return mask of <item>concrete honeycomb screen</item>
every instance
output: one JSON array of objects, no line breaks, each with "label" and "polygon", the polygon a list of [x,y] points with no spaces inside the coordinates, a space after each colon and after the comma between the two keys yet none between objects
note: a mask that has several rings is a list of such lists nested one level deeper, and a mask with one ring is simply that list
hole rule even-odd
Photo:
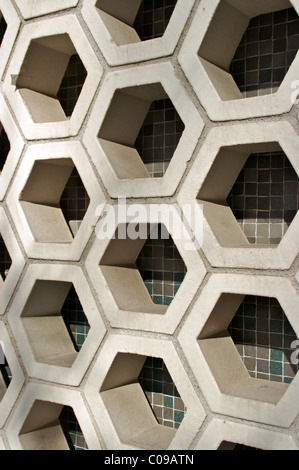
[{"label": "concrete honeycomb screen", "polygon": [[151,450],[155,451],[242,450],[299,450],[299,442],[299,36],[299,0],[0,0],[0,450]]}]

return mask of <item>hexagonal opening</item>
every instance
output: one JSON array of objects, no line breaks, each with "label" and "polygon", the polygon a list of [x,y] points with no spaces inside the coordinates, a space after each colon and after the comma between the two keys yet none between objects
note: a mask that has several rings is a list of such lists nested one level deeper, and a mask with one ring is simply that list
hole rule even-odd
[{"label": "hexagonal opening", "polygon": [[4,350],[4,346],[0,340],[0,403],[3,398],[11,382],[12,378],[12,376],[10,368],[6,358]]},{"label": "hexagonal opening", "polygon": [[294,349],[292,346],[297,339],[294,331],[277,300],[273,298],[246,296],[234,317],[228,329],[239,353],[251,377],[278,382],[287,383],[291,383],[298,371],[298,365],[292,363],[292,356]]},{"label": "hexagonal opening", "polygon": [[[78,64],[81,62],[77,55],[77,52],[68,34],[60,34],[31,40],[19,74],[15,82],[17,88],[34,122],[39,123],[67,121],[67,116],[64,110],[67,102],[68,111],[67,114],[71,114],[71,112],[82,88],[86,75],[86,71],[82,74],[84,67],[82,63],[78,67],[80,80],[75,80],[74,63]],[[74,84],[66,96],[66,85]],[[72,92],[76,91],[71,100]],[[61,99],[63,107],[60,102]],[[60,101],[58,98],[59,93]]]},{"label": "hexagonal opening", "polygon": [[227,199],[228,204],[250,243],[261,245],[278,245],[287,231],[297,213],[299,206],[299,179],[295,171],[284,152],[275,152],[273,153],[265,153],[251,154],[240,173]]},{"label": "hexagonal opening", "polygon": [[8,274],[10,268],[12,264],[12,261],[1,234],[0,235],[0,269],[1,283],[5,282],[5,280]]},{"label": "hexagonal opening", "polygon": [[151,233],[145,243],[136,261],[136,265],[146,286],[154,304],[166,305],[170,305],[181,285],[186,275],[187,269],[173,240],[166,229],[164,225],[158,225],[153,227]]},{"label": "hexagonal opening", "polygon": [[298,49],[299,42],[297,14],[288,0],[256,2],[252,3],[239,0],[222,0],[217,8],[198,53],[201,63],[214,86],[220,98],[224,101],[234,100],[259,94],[273,93],[277,90],[293,61]]},{"label": "hexagonal opening", "polygon": [[68,282],[59,281],[37,280],[29,296],[21,315],[21,320],[29,343],[34,357],[37,362],[64,367],[71,367],[76,359],[79,351],[88,333],[89,326],[84,314],[82,307],[72,283]]},{"label": "hexagonal opening", "polygon": [[[110,289],[116,303],[120,310],[158,314],[164,314],[178,290],[186,271],[185,266],[165,226],[157,223],[152,226],[148,224],[139,224],[138,230],[141,237],[134,239],[130,239],[128,226],[119,226],[115,237],[110,243],[100,262],[100,268]],[[120,238],[124,233],[125,229],[125,238]],[[161,233],[165,239],[161,238]]]},{"label": "hexagonal opening", "polygon": [[[231,293],[226,293],[221,295],[210,316],[203,328],[198,338],[198,344],[221,392],[227,395],[273,404],[277,404],[286,391],[289,385],[280,381],[268,381],[261,378],[251,377],[246,366],[242,360],[235,344],[228,330],[230,324],[234,316],[240,307],[246,295],[235,294]],[[253,318],[249,318],[248,323],[252,324]]]},{"label": "hexagonal opening", "polygon": [[[154,399],[148,395],[152,393],[153,385],[163,392],[163,382],[168,380],[170,388],[173,389],[173,382],[162,360],[158,358],[152,359],[155,364],[158,360],[159,369],[153,373],[152,363],[147,362],[147,357],[141,355],[125,353],[118,353],[113,362],[100,390],[101,397],[107,409],[121,441],[124,443],[146,449],[167,449],[173,438],[176,432],[176,424],[173,419],[165,419],[165,417],[172,415],[170,410],[164,412],[161,417],[163,424],[159,424],[158,420],[155,416],[148,400]],[[157,397],[155,392],[154,400],[166,404],[170,409],[173,405],[173,396],[169,396]],[[140,383],[146,388],[151,389],[145,393]],[[152,378],[148,377],[149,368]],[[160,380],[155,380],[157,375]],[[146,369],[142,369],[146,363]],[[179,418],[183,419],[182,414]],[[157,412],[158,404],[155,410]]]},{"label": "hexagonal opening", "polygon": [[149,40],[163,36],[178,0],[131,0],[124,5],[120,0],[98,0],[96,3],[97,13],[98,13],[117,46],[136,43],[142,41]]},{"label": "hexagonal opening", "polygon": [[278,143],[271,143],[240,145],[221,148],[209,173],[198,194],[198,200],[203,204],[205,217],[212,228],[216,238],[222,247],[257,245],[274,246],[279,244],[285,234],[297,212],[298,206],[298,176]]},{"label": "hexagonal opening", "polygon": [[71,432],[70,422],[65,422],[70,416],[70,409],[72,413],[71,416],[73,426],[75,425],[79,437],[83,436],[74,412],[72,408],[56,403],[39,400],[36,400],[33,405],[23,425],[19,434],[19,439],[24,450],[73,450],[77,448],[76,441],[74,442],[73,432]]},{"label": "hexagonal opening", "polygon": [[86,192],[84,186],[71,158],[41,160],[35,161],[30,175],[20,196],[20,203],[35,241],[42,243],[71,243],[87,210],[89,203],[89,197]]},{"label": "hexagonal opening", "polygon": [[2,124],[0,122],[0,171],[1,173],[3,169],[6,162],[7,157],[10,151],[10,142]]},{"label": "hexagonal opening", "polygon": [[175,151],[184,130],[184,125],[161,84],[156,84],[137,86],[116,90],[98,135],[100,144],[117,176],[121,179],[145,178],[163,176]]},{"label": "hexagonal opening", "polygon": [[236,52],[230,67],[230,72],[244,97],[256,96],[274,93],[278,90],[296,55],[299,48],[299,19],[297,13],[294,8],[290,8],[284,10],[259,16],[251,19],[247,29]]},{"label": "hexagonal opening", "polygon": [[1,10],[0,13],[0,47],[1,45],[7,28],[7,24],[3,16]]}]

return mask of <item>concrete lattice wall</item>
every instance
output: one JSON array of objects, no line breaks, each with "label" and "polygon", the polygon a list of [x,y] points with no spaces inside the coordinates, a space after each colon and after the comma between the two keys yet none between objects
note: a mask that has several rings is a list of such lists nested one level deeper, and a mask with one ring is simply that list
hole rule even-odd
[{"label": "concrete lattice wall", "polygon": [[[299,321],[298,110],[299,80],[299,0],[58,0],[0,0],[0,122],[1,126],[0,223],[0,347],[0,449],[213,449],[226,448],[299,449],[298,353]],[[113,235],[132,221],[147,234],[145,239],[118,238]],[[98,236],[111,214],[120,215],[124,197],[130,210],[120,222],[115,219],[106,238]],[[165,227],[169,240],[148,240],[149,225]],[[134,214],[137,202],[146,210]]]}]

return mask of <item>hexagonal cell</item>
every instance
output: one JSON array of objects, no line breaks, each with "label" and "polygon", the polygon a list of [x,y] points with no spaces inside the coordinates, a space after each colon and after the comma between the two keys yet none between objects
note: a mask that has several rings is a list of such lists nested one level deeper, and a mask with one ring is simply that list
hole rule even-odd
[{"label": "hexagonal cell", "polygon": [[[171,421],[165,425],[160,425],[151,408],[144,392],[138,380],[141,371],[147,358],[142,355],[119,353],[115,358],[111,367],[100,389],[100,393],[121,441],[127,444],[136,446],[140,448],[159,449],[168,447],[174,436],[175,430]],[[163,398],[166,403],[173,401],[173,397]],[[160,381],[164,372],[160,368]],[[172,382],[167,371],[168,380]],[[146,381],[139,378],[141,383]],[[164,417],[168,413],[164,410]]]},{"label": "hexagonal cell", "polygon": [[124,88],[115,92],[108,111],[98,134],[100,143],[108,158],[117,176],[122,179],[145,178],[151,176],[163,176],[180,140],[185,127],[167,94],[161,84],[155,84]]},{"label": "hexagonal cell", "polygon": [[[63,121],[67,119],[66,115],[57,96],[58,92],[63,93],[61,89],[61,84],[69,65],[71,69],[74,59],[71,57],[77,56],[77,52],[68,34],[57,34],[59,35],[48,36],[30,40],[31,41],[18,76],[16,80],[16,86],[27,107],[34,122],[39,123]],[[66,86],[63,82],[63,88]],[[81,67],[85,68],[82,63]],[[52,66],[55,62],[55,67]]]},{"label": "hexagonal cell", "polygon": [[299,207],[299,180],[296,172],[289,161],[284,152],[275,152],[271,153],[263,153],[251,154],[240,173],[227,199],[228,204],[250,243],[261,245],[278,245],[282,239],[296,215]]},{"label": "hexagonal cell", "polygon": [[74,232],[78,229],[78,225],[82,220],[88,208],[89,203],[89,199],[81,179],[71,158],[63,158],[59,159],[39,160],[34,162],[32,170],[24,188],[20,196],[20,203],[26,217],[29,226],[36,242],[47,243],[55,242],[60,243],[72,243],[73,237],[70,228],[71,226]]},{"label": "hexagonal cell", "polygon": [[166,305],[170,305],[172,301],[179,289],[186,275],[187,269],[173,240],[163,224],[152,227],[151,232],[136,260],[136,265],[151,297],[154,304]]},{"label": "hexagonal cell", "polygon": [[22,311],[21,320],[31,348],[34,356],[37,362],[61,366],[62,367],[71,367],[76,359],[82,343],[85,339],[84,335],[80,335],[79,340],[69,330],[66,326],[76,322],[76,316],[81,319],[81,323],[85,324],[89,330],[89,326],[79,300],[74,288],[70,282],[37,280]]},{"label": "hexagonal cell", "polygon": [[[293,402],[299,377],[293,367],[291,354],[294,350],[291,340],[298,335],[298,325],[296,313],[298,304],[298,294],[289,280],[277,277],[237,275],[215,275],[210,281],[198,299],[179,336],[179,340],[189,360],[191,366],[213,411],[255,421],[288,427],[288,423],[292,423],[298,411]],[[233,318],[233,333],[234,341],[228,329]],[[238,349],[247,356],[242,360]],[[255,305],[249,303],[247,295],[254,301]],[[246,343],[242,349],[238,343]],[[249,373],[249,368],[255,372]],[[245,309],[247,316],[243,315]]]},{"label": "hexagonal cell", "polygon": [[273,298],[246,296],[240,306],[228,328],[230,334],[243,361],[251,377],[278,382],[287,383],[291,383],[298,371],[298,365],[292,363],[292,355],[295,349],[291,346],[297,341],[296,335],[277,300]]},{"label": "hexagonal cell", "polygon": [[[274,115],[289,111],[293,105],[289,91],[298,74],[298,63],[296,57],[298,42],[297,5],[296,1],[280,0],[276,1],[268,0],[262,3],[248,3],[241,0],[205,0],[199,7],[179,55],[179,61],[210,118],[217,121]],[[266,100],[261,95],[269,94]]]},{"label": "hexagonal cell", "polygon": [[[19,439],[24,450],[76,450],[80,447],[76,442],[76,438],[83,441],[84,437],[72,407],[67,407],[61,404],[44,401],[40,400],[36,400],[33,405],[19,433]],[[71,418],[72,424],[76,429],[76,434],[70,431]]]},{"label": "hexagonal cell", "polygon": [[[156,225],[152,227],[143,223],[139,228],[145,234],[147,238],[130,239],[126,227],[126,239],[118,238],[122,227],[118,227],[118,232],[115,237],[110,243],[100,262],[100,269],[104,276],[119,309],[134,312],[144,312],[163,315],[166,311],[178,290],[186,274],[186,268],[181,257],[164,225]],[[177,259],[174,262],[174,255]]]},{"label": "hexagonal cell", "polygon": [[[205,181],[198,194],[198,199],[203,205],[205,215],[219,243],[223,246],[243,246],[249,244],[278,246],[297,213],[299,201],[298,194],[298,177],[292,165],[278,143],[268,143],[263,144],[242,145],[221,148]],[[226,168],[228,172],[224,179],[223,174]],[[239,226],[235,223],[237,219]]]},{"label": "hexagonal cell", "polygon": [[1,284],[4,282],[8,274],[10,268],[12,264],[12,261],[4,241],[0,233],[0,268]]},{"label": "hexagonal cell", "polygon": [[[281,362],[284,350],[274,346],[267,336],[266,322],[258,321],[261,310],[254,312],[252,308],[253,304],[248,304],[246,299],[242,309],[251,307],[251,317],[244,317],[245,328],[250,328],[252,336],[259,335],[264,338],[258,341],[257,345],[264,341],[263,347],[257,349],[257,356],[264,355],[265,359],[263,364],[257,359],[254,369],[259,367],[265,371],[265,363],[269,368],[268,380],[272,378],[272,373],[275,377],[275,381],[266,382],[263,375],[256,370],[254,377],[250,376],[248,370],[242,361],[233,340],[228,331],[228,327],[234,315],[239,308],[243,301],[243,296],[235,294],[222,294],[215,306],[210,316],[198,338],[198,344],[210,368],[221,391],[226,394],[264,402],[277,404],[287,389],[287,380],[283,380],[284,376]],[[284,339],[282,333],[283,325],[282,311],[274,312],[274,308],[279,310],[278,302],[272,302],[273,307],[272,316],[281,316],[282,320],[269,320],[271,332],[280,330],[280,335],[274,332],[274,342],[282,344]],[[268,306],[262,298],[257,305]],[[248,364],[254,360],[246,357],[244,361]],[[235,322],[240,322],[240,313],[238,313]],[[215,355],[219,358],[216,364],[213,359]],[[250,335],[250,333],[244,331],[244,336]],[[291,344],[286,345],[290,351]],[[253,332],[256,327],[256,333]]]},{"label": "hexagonal cell", "polygon": [[125,6],[117,0],[97,0],[96,5],[97,11],[106,27],[110,33],[113,39],[118,46],[127,44],[131,44],[156,38],[163,36],[175,7],[178,0],[132,0]]},{"label": "hexagonal cell", "polygon": [[[239,0],[221,0],[214,14],[213,18],[198,52],[200,60],[209,78],[214,85],[221,99],[226,101],[244,98],[242,94],[229,71],[233,72],[233,76],[237,78],[238,84],[252,91],[262,88],[264,93],[274,91],[278,85],[283,79],[295,57],[299,44],[298,25],[295,20],[299,17],[289,1],[283,0],[279,2],[268,1],[261,4],[248,5]],[[292,39],[289,46],[294,48],[287,51],[286,45],[289,34]],[[230,24],[230,35],[227,34],[227,24]],[[284,52],[284,58],[277,55]],[[274,66],[281,62],[282,66]],[[290,19],[290,24],[286,21]]]},{"label": "hexagonal cell", "polygon": [[269,13],[252,18],[244,35],[237,49],[229,70],[244,97],[256,96],[274,93],[278,90],[296,55],[299,48],[299,20],[297,12],[294,8],[289,8],[278,11]]}]

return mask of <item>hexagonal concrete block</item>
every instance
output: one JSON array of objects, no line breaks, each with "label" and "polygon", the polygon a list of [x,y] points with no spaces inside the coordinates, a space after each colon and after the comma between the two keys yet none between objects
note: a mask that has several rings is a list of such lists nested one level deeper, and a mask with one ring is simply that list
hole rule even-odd
[{"label": "hexagonal concrete block", "polygon": [[[92,111],[83,139],[85,145],[111,197],[125,196],[130,197],[144,197],[169,196],[174,193],[182,177],[204,127],[203,121],[181,84],[170,63],[164,63],[123,70],[109,73],[106,77]],[[152,101],[163,99],[168,96],[171,100],[185,126],[184,130],[164,177],[151,179],[137,151],[133,146],[148,111]]]},{"label": "hexagonal concrete block", "polygon": [[[79,260],[86,245],[92,233],[105,202],[105,198],[85,152],[78,141],[69,142],[41,144],[29,146],[7,197],[8,205],[29,257],[41,259],[72,260]],[[63,191],[74,166],[76,167],[81,178],[90,200],[87,211],[74,238],[60,208],[59,202]]]},{"label": "hexagonal concrete block", "polygon": [[[113,449],[185,449],[189,448],[205,417],[205,412],[183,368],[174,346],[170,341],[121,334],[109,336],[97,359],[85,386],[84,393],[93,415],[101,432],[107,448]],[[146,356],[154,356],[163,359],[168,370],[187,409],[185,416],[178,430],[173,429],[159,425],[154,418],[140,386],[137,382],[138,375]],[[120,361],[114,361],[118,354],[122,354]]]},{"label": "hexagonal concrete block", "polygon": [[10,184],[18,162],[21,154],[24,147],[24,143],[20,135],[17,127],[8,109],[4,99],[2,95],[0,95],[0,126],[2,130],[6,133],[10,144],[10,149],[6,157],[5,163],[2,169],[0,176],[0,200],[2,201]]},{"label": "hexagonal concrete block", "polygon": [[298,450],[298,448],[290,435],[283,433],[257,427],[257,426],[230,421],[229,419],[222,419],[214,418],[208,425],[206,429],[201,436],[194,450],[233,450],[235,444],[241,444],[255,449],[268,450]]},{"label": "hexagonal concrete block", "polygon": [[279,89],[275,94],[264,96],[244,98],[229,72],[229,66],[239,43],[252,17],[288,8],[292,5],[299,13],[299,0],[293,0],[269,0],[261,2],[244,2],[240,0],[203,0],[199,5],[179,54],[179,61],[185,73],[200,101],[213,121],[218,121],[250,118],[254,117],[276,115],[290,111],[293,105],[291,98],[292,92],[292,83],[297,80],[299,71],[299,57],[297,56],[292,64]]},{"label": "hexagonal concrete block", "polygon": [[21,250],[17,242],[12,228],[9,222],[3,207],[0,207],[0,233],[9,255],[11,260],[11,266],[4,280],[0,275],[0,315],[3,315],[11,299],[13,293],[21,275],[25,265],[25,261]]},{"label": "hexagonal concrete block", "polygon": [[[13,109],[17,119],[26,138],[30,140],[49,138],[56,138],[77,135],[88,110],[102,75],[102,68],[75,15],[69,15],[26,24],[22,30],[4,81],[4,91]],[[87,72],[86,78],[79,97],[71,117],[67,118],[57,98],[57,92],[71,56],[78,53]]]},{"label": "hexagonal concrete block", "polygon": [[56,12],[56,11],[68,9],[77,6],[79,0],[43,0],[43,2],[38,2],[35,0],[16,0],[16,3],[21,12],[24,19],[28,19]]},{"label": "hexagonal concrete block", "polygon": [[210,131],[195,160],[178,196],[178,201],[181,206],[190,204],[191,210],[186,213],[186,218],[192,229],[196,232],[194,212],[200,206],[203,212],[203,227],[202,248],[212,266],[238,268],[273,269],[288,269],[292,264],[298,253],[299,245],[299,214],[296,215],[281,242],[276,246],[251,245],[239,225],[225,199],[234,183],[248,156],[261,148],[266,152],[281,148],[285,153],[297,174],[299,175],[299,170],[297,154],[299,141],[297,134],[289,122],[264,122],[263,125],[252,123],[245,123],[221,126]]},{"label": "hexagonal concrete block", "polygon": [[[25,277],[8,313],[8,318],[29,376],[59,383],[74,385],[78,385],[88,368],[93,357],[106,333],[104,324],[86,280],[80,267],[69,265],[48,265],[41,264],[28,266]],[[80,350],[76,351],[61,314],[61,310],[70,288],[73,284],[88,322],[90,329]]]},{"label": "hexagonal concrete block", "polygon": [[19,30],[21,23],[14,6],[13,6],[12,2],[8,2],[5,0],[0,0],[0,19],[3,17],[6,23],[6,28],[5,33],[3,39],[1,43],[0,52],[0,77],[2,78],[14,44],[16,40]]},{"label": "hexagonal concrete block", "polygon": [[2,385],[1,381],[3,381],[1,371],[0,374],[0,427],[3,427],[9,415],[13,408],[25,381],[25,377],[18,360],[16,353],[13,347],[5,325],[1,320],[0,322],[0,356],[1,361],[5,358],[9,366],[11,377],[10,383],[2,389]]},{"label": "hexagonal concrete block", "polygon": [[56,387],[51,385],[28,383],[21,397],[10,418],[6,433],[9,445],[11,450],[68,450],[69,448],[58,421],[58,418],[63,406],[67,406],[72,407],[87,444],[89,450],[101,450],[102,448],[90,417],[80,392],[75,390]]},{"label": "hexagonal concrete block", "polygon": [[285,427],[289,426],[298,414],[299,406],[296,397],[299,378],[298,373],[290,384],[268,381],[250,377],[228,332],[227,328],[242,300],[245,295],[268,297],[276,297],[297,336],[299,335],[298,310],[299,295],[289,279],[272,276],[258,276],[230,274],[214,274],[210,279],[194,305],[178,336],[178,340],[181,345],[201,389],[209,405],[213,412],[248,420]]},{"label": "hexagonal concrete block", "polygon": [[84,4],[82,10],[82,15],[109,65],[120,65],[143,61],[171,55],[174,51],[193,6],[195,0],[178,0],[165,32],[162,36],[154,39],[141,42],[133,26],[134,21],[142,0],[134,0],[125,4],[119,0],[87,0]]},{"label": "hexagonal concrete block", "polygon": [[[182,219],[182,215],[176,206],[166,205],[132,205],[124,206],[107,206],[107,216],[101,220],[96,228],[96,237],[88,254],[85,263],[88,273],[109,321],[114,328],[125,328],[172,334],[176,329],[205,276],[206,269],[193,241],[185,227]],[[169,306],[159,305],[154,304],[135,264],[138,256],[148,237],[148,224],[159,224],[164,225],[174,242],[187,269],[187,272],[181,285],[173,300]],[[120,237],[115,236],[117,228],[121,233]]]}]

